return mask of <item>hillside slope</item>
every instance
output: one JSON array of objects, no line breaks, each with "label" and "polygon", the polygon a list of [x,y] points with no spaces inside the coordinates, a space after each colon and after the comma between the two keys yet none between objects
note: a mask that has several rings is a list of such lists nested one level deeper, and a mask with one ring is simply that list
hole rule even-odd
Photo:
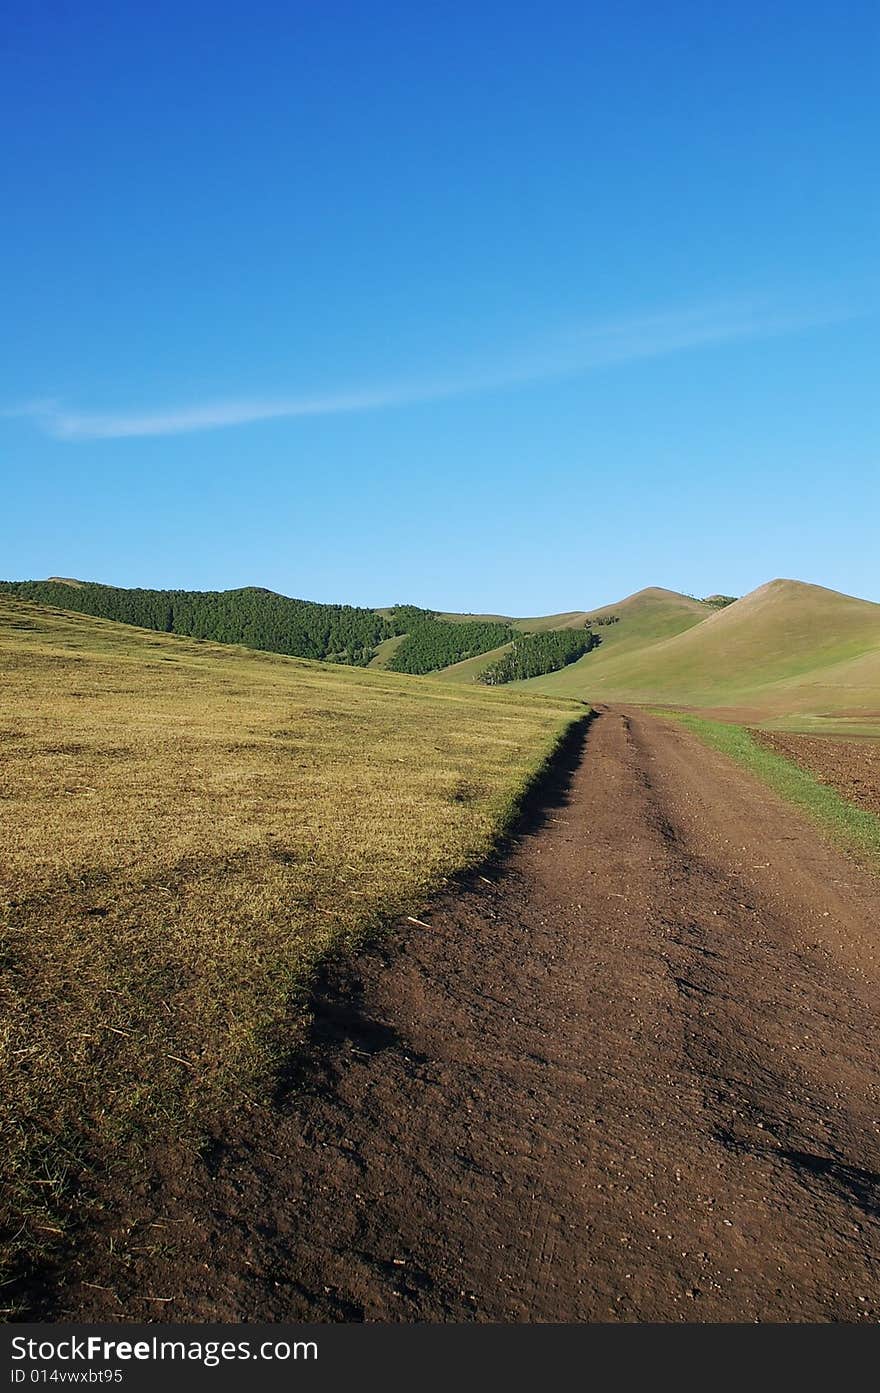
[{"label": "hillside slope", "polygon": [[568,671],[532,681],[536,689],[590,698],[642,702],[679,703],[701,707],[749,706],[772,715],[795,711],[868,715],[880,711],[880,605],[799,581],[776,579],[724,609],[712,613],[698,625],[647,647],[605,645]]},{"label": "hillside slope", "polygon": [[3,696],[0,825],[2,1061],[0,1187],[0,1283],[22,1266],[32,1273],[41,1252],[64,1230],[73,1183],[77,1225],[88,1215],[88,1170],[128,1166],[149,1142],[183,1132],[192,1144],[208,1112],[271,1078],[274,1063],[301,1042],[311,974],[324,955],[348,948],[386,916],[417,912],[425,896],[453,872],[485,856],[529,779],[582,708],[512,690],[469,689],[189,639],[26,602],[0,593],[0,686]]},{"label": "hillside slope", "polygon": [[[547,690],[581,699],[585,674],[593,671],[593,666],[612,652],[621,652],[639,649],[699,624],[715,612],[704,603],[691,597],[658,587],[648,587],[618,602],[587,611],[574,611],[542,618],[513,620],[514,626],[526,632],[583,627],[589,619],[599,619],[616,616],[617,622],[595,626],[601,646],[577,662],[544,678],[531,679],[532,684],[549,683]],[[444,669],[440,675],[443,680],[472,681],[505,650],[496,650],[479,658]]]},{"label": "hillside slope", "polygon": [[512,646],[510,642],[500,646],[486,652],[450,665],[432,674],[437,680],[452,683],[471,683],[476,682],[484,670],[508,652]]},{"label": "hillside slope", "polygon": [[[478,622],[504,624],[523,633],[537,633],[551,630],[574,629],[584,627],[587,617],[587,611],[570,611],[552,615],[527,618],[515,618],[499,615],[444,612],[437,615],[440,620],[450,623],[461,624]],[[483,671],[506,653],[512,645],[507,642],[497,647],[448,665],[435,671],[433,675],[443,682],[472,683],[478,680]],[[387,667],[400,642],[396,641],[378,645],[371,667]]]},{"label": "hillside slope", "polygon": [[705,603],[690,596],[659,587],[648,587],[633,594],[616,604],[611,604],[589,612],[587,617],[597,619],[617,615],[618,623],[596,626],[602,643],[596,656],[636,649],[686,631],[703,622],[714,613]]},{"label": "hillside slope", "polygon": [[0,595],[7,594],[29,601],[157,631],[223,643],[239,644],[258,650],[365,667],[371,660],[378,645],[398,632],[394,621],[369,608],[299,600],[256,586],[223,591],[164,590],[110,586],[94,582],[57,578],[46,581],[0,581]]}]

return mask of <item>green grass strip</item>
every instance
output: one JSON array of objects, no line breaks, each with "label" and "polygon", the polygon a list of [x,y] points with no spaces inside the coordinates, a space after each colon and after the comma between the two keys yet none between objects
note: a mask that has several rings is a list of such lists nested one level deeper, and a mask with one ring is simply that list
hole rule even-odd
[{"label": "green grass strip", "polygon": [[733,758],[783,797],[803,810],[823,829],[848,848],[868,858],[874,869],[880,869],[880,817],[847,801],[833,788],[821,783],[811,774],[796,764],[759,744],[744,726],[709,720],[683,713],[659,711],[655,714],[673,718],[695,734],[707,745]]}]

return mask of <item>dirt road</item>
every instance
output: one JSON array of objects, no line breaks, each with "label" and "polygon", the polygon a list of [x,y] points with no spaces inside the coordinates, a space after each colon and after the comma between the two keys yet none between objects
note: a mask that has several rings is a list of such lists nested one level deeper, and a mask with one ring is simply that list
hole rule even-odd
[{"label": "dirt road", "polygon": [[59,1293],[55,1312],[90,1319],[312,1319],[534,1321],[877,1320],[880,1315],[880,895],[877,882],[823,843],[809,826],[748,776],[674,724],[611,709],[592,722],[582,753],[569,760],[538,824],[524,830],[501,865],[433,907],[427,930],[411,924],[326,996],[315,1030],[314,1062],[279,1106],[245,1115],[209,1159],[178,1168],[154,1194],[120,1195],[114,1250],[87,1253]]}]

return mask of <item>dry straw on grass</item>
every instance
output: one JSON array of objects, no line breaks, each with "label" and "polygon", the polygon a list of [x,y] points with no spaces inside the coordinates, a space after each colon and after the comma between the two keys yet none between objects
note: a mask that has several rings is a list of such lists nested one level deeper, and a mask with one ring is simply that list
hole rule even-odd
[{"label": "dry straw on grass", "polygon": [[571,703],[310,663],[131,629],[4,599],[0,604],[0,1038],[3,1065],[2,1132],[5,1218],[13,1235],[8,1254],[34,1257],[62,1226],[71,1179],[108,1166],[133,1166],[141,1148],[167,1132],[197,1127],[240,1090],[258,1087],[297,1038],[313,966],[330,951],[351,946],[390,914],[412,913],[445,876],[485,855],[530,777],[580,710]]}]

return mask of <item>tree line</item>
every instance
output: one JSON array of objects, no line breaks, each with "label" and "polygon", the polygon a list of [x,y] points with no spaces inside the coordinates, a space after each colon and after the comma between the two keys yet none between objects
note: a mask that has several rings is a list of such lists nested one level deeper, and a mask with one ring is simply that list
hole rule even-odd
[{"label": "tree line", "polygon": [[387,666],[395,672],[423,675],[513,642],[513,648],[486,671],[480,679],[491,685],[549,672],[574,660],[600,640],[589,631],[560,630],[525,636],[506,623],[482,620],[451,621],[439,619],[435,611],[400,603],[383,614],[373,609],[297,600],[256,586],[224,591],[129,589],[88,582],[46,581],[0,581],[0,590],[31,601],[157,631],[311,659],[366,666],[383,640],[397,636],[405,637]]},{"label": "tree line", "polygon": [[389,620],[393,627],[395,635],[400,635],[408,633],[418,624],[434,620],[438,617],[435,611],[406,604],[397,604],[390,609]]},{"label": "tree line", "polygon": [[480,674],[479,680],[486,685],[497,685],[538,676],[557,670],[578,659],[599,643],[598,637],[589,630],[551,630],[517,637],[508,650]]},{"label": "tree line", "polygon": [[426,674],[501,646],[515,637],[515,632],[509,625],[486,621],[469,621],[455,622],[431,618],[414,624],[388,664],[390,670],[417,675]]},{"label": "tree line", "polygon": [[205,591],[131,589],[88,583],[73,585],[50,581],[0,582],[0,590],[40,603],[154,630],[294,656],[365,666],[380,642],[401,632],[394,620],[371,609],[298,600],[256,587],[217,592]]}]

